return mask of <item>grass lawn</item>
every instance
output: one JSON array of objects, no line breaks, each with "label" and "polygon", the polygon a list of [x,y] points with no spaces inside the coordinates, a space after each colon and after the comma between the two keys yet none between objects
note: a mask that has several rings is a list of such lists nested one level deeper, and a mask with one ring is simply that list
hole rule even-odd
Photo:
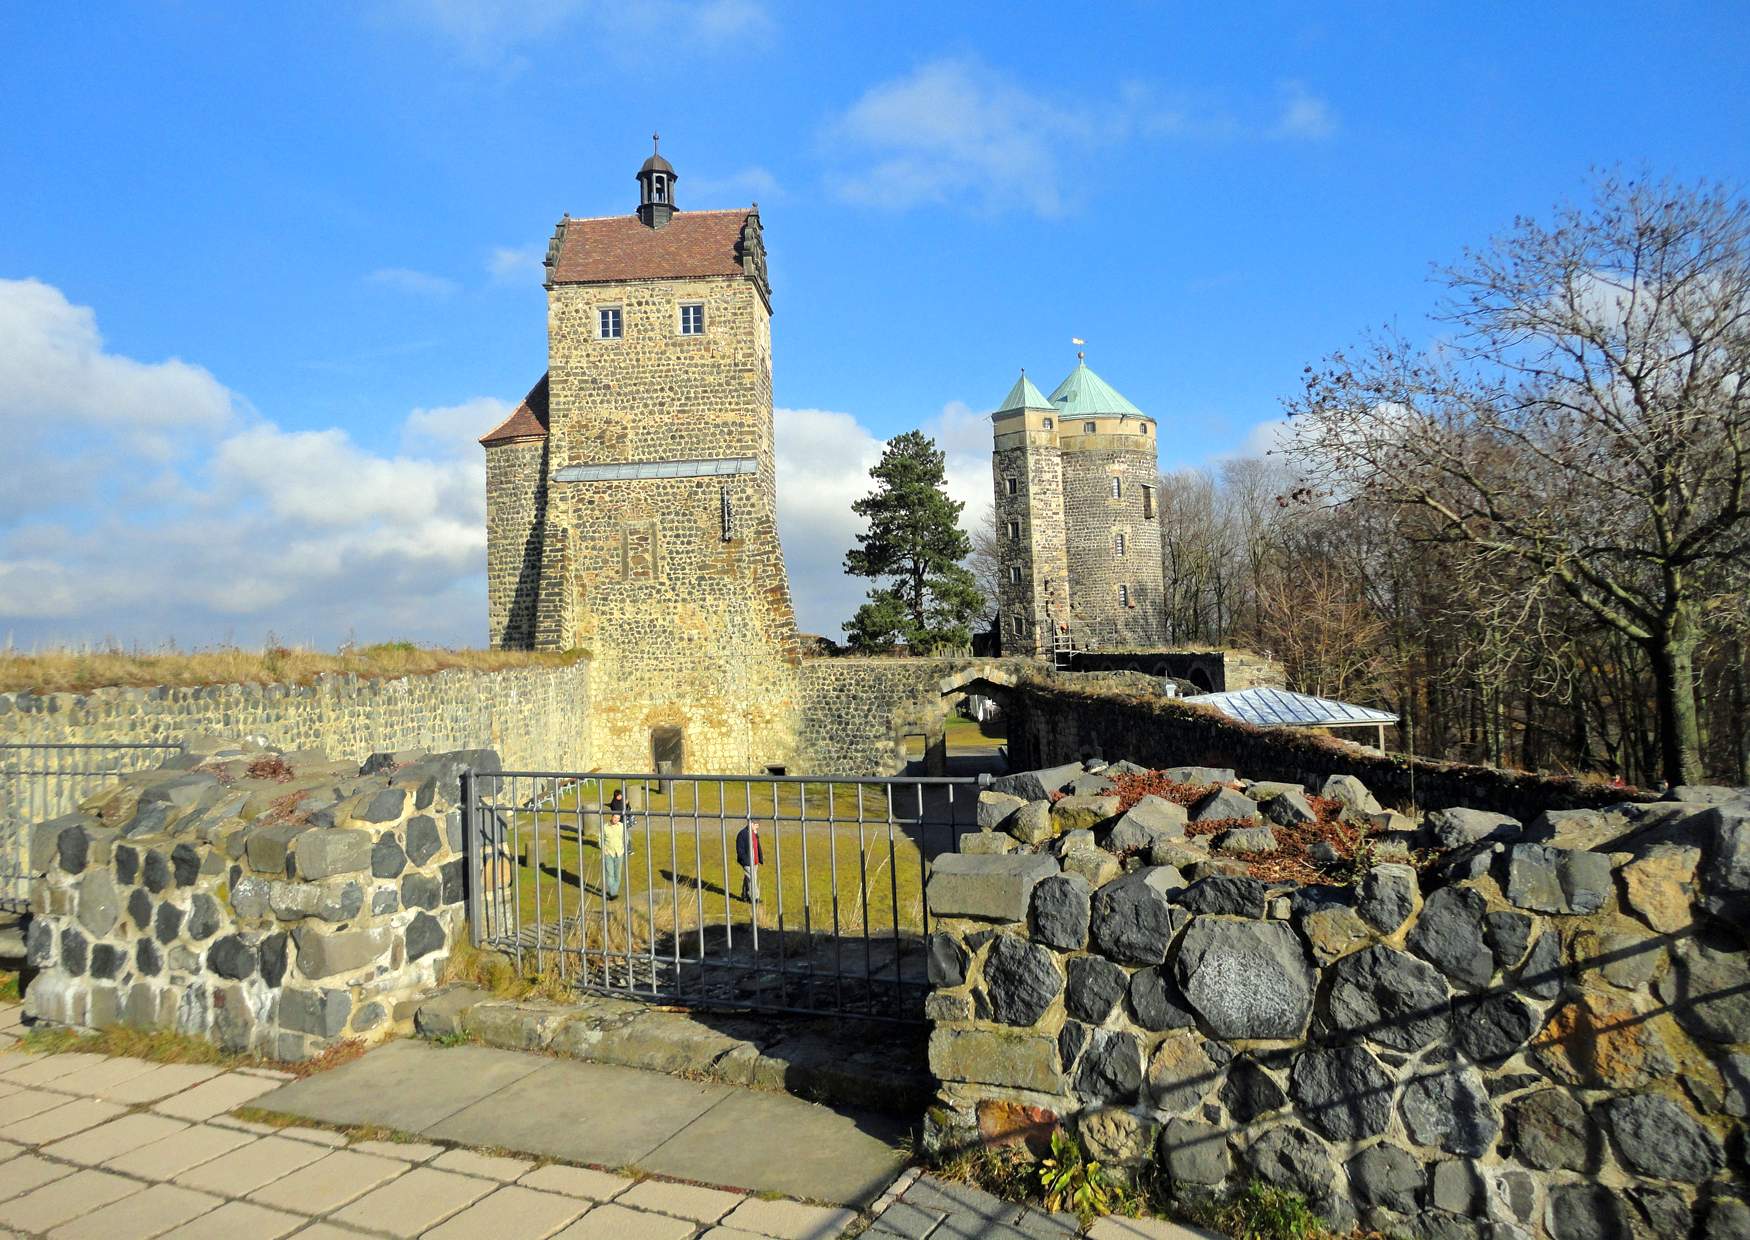
[{"label": "grass lawn", "polygon": [[[958,714],[949,716],[945,729],[948,752],[952,754],[971,752],[994,752],[998,746],[1007,743],[1005,723],[1000,716],[982,724]],[[904,738],[905,755],[908,759],[917,760],[923,757],[924,744],[921,736],[909,735]]]}]

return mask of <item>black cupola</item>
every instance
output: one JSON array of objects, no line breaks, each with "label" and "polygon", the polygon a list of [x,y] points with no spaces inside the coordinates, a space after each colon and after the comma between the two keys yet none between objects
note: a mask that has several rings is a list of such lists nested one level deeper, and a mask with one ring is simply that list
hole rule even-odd
[{"label": "black cupola", "polygon": [[660,135],[653,133],[653,154],[642,165],[636,177],[640,185],[640,203],[637,216],[648,228],[657,229],[666,225],[674,213],[674,186],[677,176],[672,166],[659,154]]}]

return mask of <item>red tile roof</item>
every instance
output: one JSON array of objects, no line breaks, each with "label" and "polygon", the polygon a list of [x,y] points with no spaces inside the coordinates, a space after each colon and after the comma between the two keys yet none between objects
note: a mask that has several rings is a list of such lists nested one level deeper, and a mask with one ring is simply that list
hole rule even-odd
[{"label": "red tile roof", "polygon": [[633,215],[566,220],[551,278],[554,283],[597,283],[649,279],[744,275],[737,251],[742,229],[753,209],[711,211],[677,211],[664,227],[652,230]]},{"label": "red tile roof", "polygon": [[548,376],[544,374],[518,407],[497,427],[479,440],[485,446],[525,439],[545,438],[548,433]]}]

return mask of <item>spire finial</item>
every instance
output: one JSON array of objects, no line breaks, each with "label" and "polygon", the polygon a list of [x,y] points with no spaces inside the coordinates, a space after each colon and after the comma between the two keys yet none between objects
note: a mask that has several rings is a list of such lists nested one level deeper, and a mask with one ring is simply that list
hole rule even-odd
[{"label": "spire finial", "polygon": [[1078,350],[1077,357],[1078,355],[1078,362],[1085,362],[1085,352]]},{"label": "spire finial", "polygon": [[658,153],[659,151],[660,136],[659,132],[653,132],[652,136],[653,146],[653,153]]}]

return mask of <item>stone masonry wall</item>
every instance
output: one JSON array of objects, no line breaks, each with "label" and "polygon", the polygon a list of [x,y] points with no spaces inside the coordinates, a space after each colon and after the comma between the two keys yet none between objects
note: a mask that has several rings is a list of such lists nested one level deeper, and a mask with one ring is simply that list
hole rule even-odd
[{"label": "stone masonry wall", "polygon": [[224,1049],[287,1060],[304,1058],[345,1037],[377,1039],[410,1020],[414,1001],[434,985],[464,923],[465,872],[457,777],[464,768],[498,769],[491,751],[374,756],[362,765],[280,753],[248,742],[202,744],[158,769],[131,774],[86,798],[77,812],[32,827],[30,847],[33,881],[26,957],[35,974],[26,994],[26,1011],[39,1020],[74,1027],[168,1029],[212,1041]]},{"label": "stone masonry wall", "polygon": [[[1003,653],[1049,656],[1056,625],[1067,622],[1070,575],[1065,538],[1062,454],[1049,434],[1023,431],[1000,435],[992,458],[999,574],[997,623]],[[1015,478],[1016,494],[1008,494],[1007,479]],[[1010,522],[1019,522],[1019,535],[1009,534]],[[1019,581],[1011,581],[1012,570],[1019,570]]]},{"label": "stone masonry wall", "polygon": [[1100,755],[1124,754],[1151,767],[1198,765],[1244,770],[1258,778],[1316,783],[1333,774],[1358,775],[1382,800],[1395,805],[1464,805],[1529,818],[1544,810],[1609,804],[1643,794],[1599,782],[1385,754],[1297,729],[1255,727],[1183,701],[1093,687],[1084,688],[1038,678],[1018,685],[1005,701],[1011,762],[1024,766],[1045,766]]},{"label": "stone masonry wall", "polygon": [[534,649],[536,634],[536,612],[542,556],[541,542],[547,491],[545,439],[506,442],[488,446],[485,451],[488,499],[487,554],[489,642],[494,649]]},{"label": "stone masonry wall", "polygon": [[[769,317],[755,281],[741,277],[554,286],[549,292],[549,467],[753,457],[756,473],[715,477],[549,482],[537,643],[545,649],[587,648],[595,658],[590,745],[595,762],[607,770],[649,771],[654,729],[679,728],[684,736],[684,769],[703,772],[744,771],[787,760],[794,746],[796,634],[776,522]],[[596,314],[603,305],[621,308],[623,337],[596,339]],[[679,304],[704,304],[705,334],[679,335]]]},{"label": "stone masonry wall", "polygon": [[922,733],[927,745],[941,737],[947,714],[959,697],[954,687],[988,675],[1006,684],[1019,667],[1017,661],[971,663],[964,659],[860,658],[805,659],[800,669],[802,711],[793,774],[891,775],[906,767],[903,736]]},{"label": "stone masonry wall", "polygon": [[[1153,436],[1101,434],[1067,439],[1063,456],[1063,503],[1070,581],[1071,624],[1079,646],[1158,646],[1166,640],[1159,503],[1152,517],[1144,518],[1143,486],[1158,484]],[[1115,499],[1110,491],[1114,477],[1121,480],[1123,494]],[[1116,535],[1125,537],[1124,555],[1116,553]],[[1129,605],[1120,604],[1120,585],[1128,589]]]},{"label": "stone masonry wall", "polygon": [[[1237,828],[1215,838],[1188,834],[1186,806],[1146,796],[1121,815],[1107,771],[1143,771],[1126,763],[1089,772],[1077,765],[1009,776],[980,798],[981,831],[936,861],[929,883],[931,1066],[941,1085],[925,1136],[932,1148],[1042,1140],[1059,1125],[1075,1130],[1087,1154],[1123,1177],[1157,1172],[1173,1197],[1188,1203],[1258,1180],[1301,1193],[1343,1233],[1356,1224],[1411,1237],[1719,1238],[1748,1235],[1746,1116],[1750,1111],[1750,790],[1692,790],[1706,800],[1550,814],[1527,826],[1499,815],[1454,808],[1429,816],[1419,842],[1454,845],[1436,865],[1365,861],[1323,885],[1266,884],[1220,850],[1257,846],[1242,823],[1306,821],[1309,789],[1233,780],[1190,808],[1190,823],[1212,816]],[[1384,817],[1359,781],[1337,777],[1321,789],[1359,822]],[[1234,774],[1196,769],[1171,776],[1200,783]]]}]

